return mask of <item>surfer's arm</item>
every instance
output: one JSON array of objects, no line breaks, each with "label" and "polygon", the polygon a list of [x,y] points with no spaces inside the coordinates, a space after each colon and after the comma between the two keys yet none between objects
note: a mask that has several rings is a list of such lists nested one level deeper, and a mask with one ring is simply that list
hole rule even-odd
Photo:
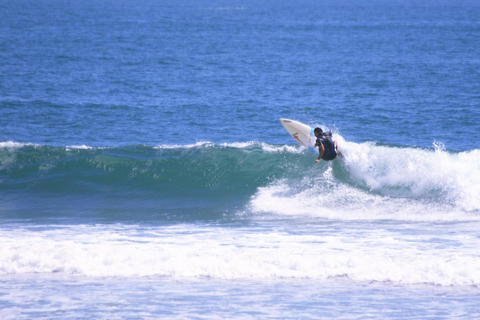
[{"label": "surfer's arm", "polygon": [[325,148],[323,144],[324,143],[320,143],[319,148],[319,155],[317,159],[316,158],[316,162],[319,162],[323,156],[325,152]]}]

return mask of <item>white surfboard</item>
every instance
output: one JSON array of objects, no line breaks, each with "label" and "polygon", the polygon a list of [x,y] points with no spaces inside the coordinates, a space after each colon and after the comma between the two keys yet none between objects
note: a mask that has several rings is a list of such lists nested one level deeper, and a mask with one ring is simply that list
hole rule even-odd
[{"label": "white surfboard", "polygon": [[315,144],[316,138],[313,132],[313,128],[307,125],[297,121],[289,119],[280,119],[280,121],[289,134],[303,146],[309,149],[313,152],[317,154],[320,152],[315,148]]}]

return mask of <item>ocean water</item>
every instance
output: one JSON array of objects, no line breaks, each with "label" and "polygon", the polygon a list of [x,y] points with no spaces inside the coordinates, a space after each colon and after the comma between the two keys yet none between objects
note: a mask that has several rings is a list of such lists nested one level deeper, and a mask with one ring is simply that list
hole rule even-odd
[{"label": "ocean water", "polygon": [[[475,1],[352,1],[265,1],[243,0],[215,1],[114,1],[0,0],[0,319],[480,319],[480,14],[480,4]],[[343,157],[315,164],[315,155],[297,144],[282,127],[278,118],[287,118],[333,130]]]}]

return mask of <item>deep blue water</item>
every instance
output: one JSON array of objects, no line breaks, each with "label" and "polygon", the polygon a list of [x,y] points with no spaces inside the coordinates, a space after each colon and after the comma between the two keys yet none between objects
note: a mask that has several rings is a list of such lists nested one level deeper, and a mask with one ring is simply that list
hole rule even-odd
[{"label": "deep blue water", "polygon": [[[0,283],[0,319],[129,318],[313,318],[444,319],[478,317],[480,219],[480,4],[475,1],[232,1],[114,1],[0,0]],[[333,130],[344,157],[315,165],[313,154],[297,145],[281,125],[278,118],[287,118]]]},{"label": "deep blue water", "polygon": [[195,141],[231,142],[256,140],[271,143],[290,143],[277,122],[279,117],[293,118],[308,123],[335,126],[350,140],[430,147],[433,140],[441,140],[451,150],[469,150],[478,147],[480,90],[479,77],[479,6],[474,2],[427,1],[420,4],[407,1],[379,1],[360,3],[354,1],[246,2],[172,1],[88,1],[80,3],[72,1],[2,1],[0,86],[2,103],[0,118],[2,129],[0,139],[58,145],[83,144],[102,146],[140,144],[188,143]]}]

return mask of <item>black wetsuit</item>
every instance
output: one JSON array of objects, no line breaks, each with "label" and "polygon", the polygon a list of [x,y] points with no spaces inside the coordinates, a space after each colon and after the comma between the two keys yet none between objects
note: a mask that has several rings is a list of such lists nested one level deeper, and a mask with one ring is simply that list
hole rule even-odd
[{"label": "black wetsuit", "polygon": [[322,157],[323,160],[332,160],[336,158],[337,154],[331,135],[328,135],[324,134],[316,139],[316,146],[320,147],[319,148],[319,152],[321,150],[320,145],[322,144],[324,147],[325,151]]}]

